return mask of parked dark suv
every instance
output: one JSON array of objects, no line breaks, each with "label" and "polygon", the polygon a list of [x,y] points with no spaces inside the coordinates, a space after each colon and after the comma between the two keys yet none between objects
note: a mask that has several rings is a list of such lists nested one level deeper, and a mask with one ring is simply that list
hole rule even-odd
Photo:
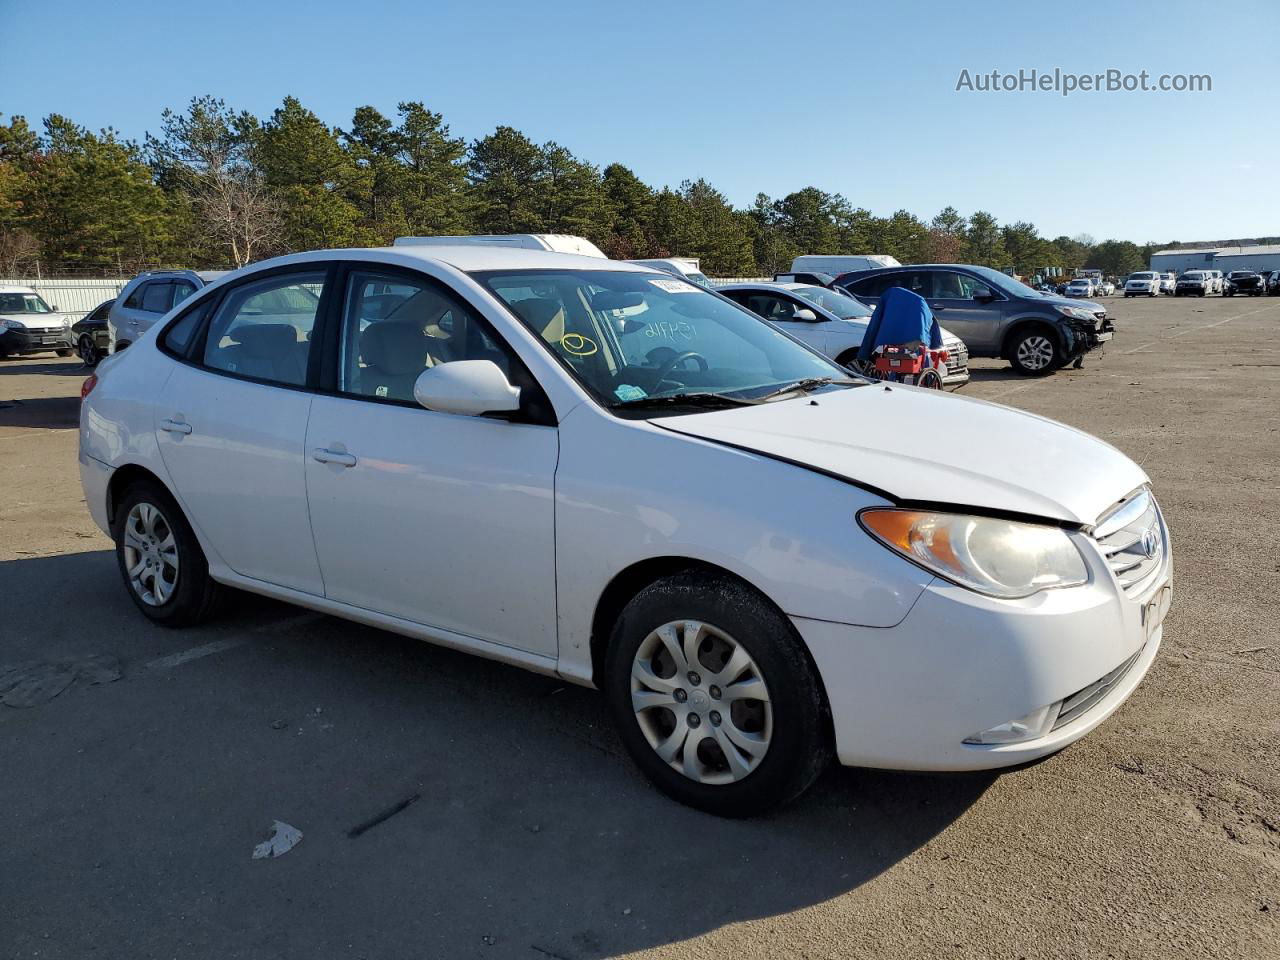
[{"label": "parked dark suv", "polygon": [[1018,372],[1030,376],[1045,375],[1073,361],[1079,367],[1086,353],[1113,338],[1114,328],[1101,304],[1040,293],[992,268],[955,264],[931,264],[887,268],[844,274],[835,282],[863,301],[874,306],[885,289],[898,285],[917,293],[928,302],[939,323],[964,340],[972,357],[999,357],[1007,359]]},{"label": "parked dark suv", "polygon": [[1242,295],[1257,296],[1265,295],[1267,291],[1266,282],[1259,273],[1252,271],[1232,271],[1227,276],[1224,287],[1224,295],[1229,297],[1238,294]]}]

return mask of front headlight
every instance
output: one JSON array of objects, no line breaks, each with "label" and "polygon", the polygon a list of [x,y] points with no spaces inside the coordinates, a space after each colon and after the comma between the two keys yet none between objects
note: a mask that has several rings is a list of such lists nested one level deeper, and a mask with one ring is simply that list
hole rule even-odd
[{"label": "front headlight", "polygon": [[1089,321],[1094,319],[1092,314],[1085,308],[1067,305],[1055,305],[1058,312],[1067,317]]},{"label": "front headlight", "polygon": [[20,321],[9,319],[0,319],[0,332],[4,332],[6,330],[21,330],[25,329],[25,325]]},{"label": "front headlight", "polygon": [[1088,571],[1081,554],[1064,530],[1054,527],[979,516],[887,508],[873,508],[862,511],[857,518],[864,529],[885,546],[946,580],[986,595],[1006,599],[1026,597],[1043,590],[1081,585],[1088,581]]}]

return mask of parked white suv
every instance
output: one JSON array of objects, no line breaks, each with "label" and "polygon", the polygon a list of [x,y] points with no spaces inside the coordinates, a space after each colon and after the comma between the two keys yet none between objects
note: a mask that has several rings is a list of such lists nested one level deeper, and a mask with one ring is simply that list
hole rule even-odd
[{"label": "parked white suv", "polygon": [[1130,274],[1124,285],[1124,294],[1126,298],[1139,295],[1144,295],[1154,297],[1159,293],[1161,280],[1159,274],[1152,271],[1141,271]]},{"label": "parked white suv", "polygon": [[[596,258],[503,247],[464,245],[316,251],[258,263],[201,290],[84,382],[79,460],[86,503],[96,523],[113,537],[125,589],[145,617],[176,628],[205,617],[225,584],[603,689],[626,748],[649,778],[681,802],[737,816],[767,809],[804,791],[833,753],[845,764],[929,770],[1000,768],[1046,756],[1084,735],[1120,707],[1156,657],[1171,593],[1169,537],[1142,468],[1108,444],[1044,418],[942,392],[848,379],[844,370],[729,300],[667,274]],[[514,705],[495,704],[518,737],[523,722]]]}]

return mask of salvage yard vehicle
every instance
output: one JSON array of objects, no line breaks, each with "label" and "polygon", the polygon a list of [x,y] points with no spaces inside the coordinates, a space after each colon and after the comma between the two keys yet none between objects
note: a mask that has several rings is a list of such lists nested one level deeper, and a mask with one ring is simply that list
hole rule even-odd
[{"label": "salvage yard vehicle", "polygon": [[1088,277],[1074,279],[1068,283],[1064,295],[1070,298],[1088,298],[1096,295],[1097,291],[1093,281]]},{"label": "salvage yard vehicle", "polygon": [[1027,376],[1044,376],[1069,363],[1080,365],[1086,353],[1112,340],[1115,330],[1102,304],[1043,294],[996,270],[980,266],[956,264],[927,264],[842,275],[836,283],[860,300],[873,306],[886,288],[900,285],[924,298],[940,323],[965,342],[971,357],[1000,357],[1008,360],[1016,371]]},{"label": "salvage yard vehicle", "polygon": [[107,334],[109,354],[125,349],[171,309],[200,289],[223,275],[227,271],[196,271],[183,269],[148,271],[138,275],[123,288],[108,311]]},{"label": "salvage yard vehicle", "polygon": [[1169,535],[1142,468],[1108,444],[1035,415],[933,391],[875,383],[850,373],[726,298],[669,275],[615,261],[513,248],[439,245],[307,252],[253,264],[197,292],[84,382],[79,457],[84,496],[95,523],[112,536],[124,586],[139,611],[155,624],[184,627],[208,616],[224,584],[602,689],[625,747],[645,774],[672,798],[723,815],[765,811],[802,793],[834,755],[844,764],[920,770],[978,770],[1018,765],[1058,751],[1105,721],[1135,689],[1156,657],[1171,596]]},{"label": "salvage yard vehicle", "polygon": [[1213,279],[1206,271],[1186,271],[1178,278],[1174,296],[1194,295],[1202,297],[1213,290]]},{"label": "salvage yard vehicle", "polygon": [[31,288],[15,286],[0,286],[0,359],[10,355],[25,355],[51,351],[63,357],[72,355],[71,318],[60,313]]},{"label": "salvage yard vehicle", "polygon": [[96,365],[102,357],[109,353],[109,336],[107,328],[108,313],[116,298],[112,298],[101,304],[79,321],[72,325],[70,330],[73,340],[76,345],[75,350],[85,365],[91,367]]},{"label": "salvage yard vehicle", "polygon": [[1173,295],[1176,291],[1176,278],[1173,272],[1169,271],[1160,274],[1158,289],[1161,294]]},{"label": "salvage yard vehicle", "polygon": [[[757,282],[725,285],[717,288],[718,292],[774,324],[844,367],[859,369],[857,354],[865,335],[872,310],[864,304],[841,291],[810,284]],[[943,328],[943,347],[949,354],[946,375],[942,381],[944,388],[956,388],[969,382],[968,351],[962,340]]]},{"label": "salvage yard vehicle", "polygon": [[1129,275],[1125,282],[1124,289],[1124,294],[1126,298],[1139,295],[1145,295],[1151,297],[1157,296],[1159,292],[1160,275],[1152,271],[1139,271]]},{"label": "salvage yard vehicle", "polygon": [[688,280],[700,286],[707,288],[712,288],[711,280],[701,271],[700,262],[697,258],[661,258],[663,259],[635,260],[625,261],[632,263],[657,269]]},{"label": "salvage yard vehicle", "polygon": [[1266,282],[1261,275],[1256,272],[1247,270],[1231,271],[1226,278],[1224,286],[1224,296],[1230,297],[1235,295],[1260,296],[1267,292]]}]

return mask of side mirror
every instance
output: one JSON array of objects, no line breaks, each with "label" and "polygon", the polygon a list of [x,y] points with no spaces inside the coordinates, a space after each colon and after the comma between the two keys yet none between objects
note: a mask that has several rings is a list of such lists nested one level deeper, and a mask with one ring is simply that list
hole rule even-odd
[{"label": "side mirror", "polygon": [[814,322],[819,319],[813,310],[806,308],[798,308],[793,314],[791,319],[795,321]]},{"label": "side mirror", "polygon": [[995,299],[995,295],[988,289],[976,289],[972,296],[972,299],[981,303],[988,303]]},{"label": "side mirror", "polygon": [[474,416],[492,412],[506,412],[518,410],[520,403],[520,389],[511,385],[498,366],[490,360],[464,360],[441,364],[423,371],[414,383],[414,398],[421,406],[432,411]]}]

